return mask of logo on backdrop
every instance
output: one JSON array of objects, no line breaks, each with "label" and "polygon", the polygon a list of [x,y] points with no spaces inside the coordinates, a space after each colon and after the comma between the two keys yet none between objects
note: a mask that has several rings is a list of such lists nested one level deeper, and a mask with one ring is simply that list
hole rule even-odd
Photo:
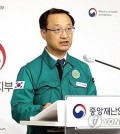
[{"label": "logo on backdrop", "polygon": [[108,15],[108,17],[116,15],[119,15],[119,11],[115,10],[106,10],[100,9],[90,8],[88,12],[88,13],[90,17],[93,17],[100,16],[98,17],[102,16],[107,17]]},{"label": "logo on backdrop", "polygon": [[102,117],[99,115],[93,115],[95,116],[90,116],[88,120],[89,127],[90,126],[93,128],[97,128],[101,126],[102,124]]},{"label": "logo on backdrop", "polygon": [[91,8],[89,11],[89,16],[91,17],[95,17],[97,14],[97,10],[95,8]]},{"label": "logo on backdrop", "polygon": [[78,104],[74,106],[73,110],[73,114],[75,118],[79,119],[85,116],[86,114],[86,109],[84,105],[82,104]]},{"label": "logo on backdrop", "polygon": [[4,48],[0,43],[0,71],[2,69],[6,61],[6,53]]}]

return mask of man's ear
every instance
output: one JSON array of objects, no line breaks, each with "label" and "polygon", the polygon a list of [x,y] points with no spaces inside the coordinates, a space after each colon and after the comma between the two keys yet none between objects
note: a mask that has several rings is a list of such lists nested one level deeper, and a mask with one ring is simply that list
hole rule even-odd
[{"label": "man's ear", "polygon": [[41,29],[40,31],[42,36],[45,41],[46,39],[46,30],[45,29]]}]

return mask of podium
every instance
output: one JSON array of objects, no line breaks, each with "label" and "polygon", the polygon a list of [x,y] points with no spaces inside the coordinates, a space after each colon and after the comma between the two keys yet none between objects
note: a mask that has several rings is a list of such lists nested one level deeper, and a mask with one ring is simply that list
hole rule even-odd
[{"label": "podium", "polygon": [[63,100],[59,100],[55,102],[47,108],[45,109],[35,116],[30,118],[30,121],[20,121],[20,124],[24,125],[28,125],[43,126],[55,126],[64,127],[65,125],[65,101]]},{"label": "podium", "polygon": [[99,134],[103,133],[110,134],[120,134],[120,102],[120,97],[118,96],[67,96],[65,100],[59,100],[54,103],[47,108],[45,109],[35,116],[30,118],[30,121],[20,121],[21,126],[22,125],[49,126],[60,127],[64,127],[65,129],[66,134],[92,134]]}]

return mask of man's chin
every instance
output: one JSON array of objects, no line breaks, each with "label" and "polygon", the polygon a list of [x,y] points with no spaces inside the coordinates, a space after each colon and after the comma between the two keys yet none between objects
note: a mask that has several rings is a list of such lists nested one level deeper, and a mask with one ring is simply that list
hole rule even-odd
[{"label": "man's chin", "polygon": [[62,51],[67,52],[68,51],[70,47],[66,47],[68,46],[61,48]]},{"label": "man's chin", "polygon": [[61,52],[66,52],[70,49],[68,48],[64,49],[61,49]]}]

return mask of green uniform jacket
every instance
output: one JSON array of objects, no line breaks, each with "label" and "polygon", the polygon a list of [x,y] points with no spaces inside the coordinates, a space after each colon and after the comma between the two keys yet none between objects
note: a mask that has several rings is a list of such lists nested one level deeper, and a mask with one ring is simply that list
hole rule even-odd
[{"label": "green uniform jacket", "polygon": [[[38,57],[34,60],[21,68],[18,74],[17,78],[17,82],[21,81],[25,82],[22,88],[21,89],[19,88],[14,90],[13,95],[11,101],[12,116],[14,120],[16,120],[19,124],[20,120],[30,120],[30,116],[34,116],[40,112],[45,104],[49,102],[52,103],[58,100],[64,100],[66,95],[96,95],[96,88],[94,83],[92,77],[90,70],[87,64],[73,57],[68,54],[67,55],[66,64],[65,62],[62,79],[60,82],[58,71],[56,65],[56,61],[50,57],[48,53],[44,50],[41,56]],[[46,132],[46,127],[29,126],[27,132],[27,134],[45,134]]]}]

